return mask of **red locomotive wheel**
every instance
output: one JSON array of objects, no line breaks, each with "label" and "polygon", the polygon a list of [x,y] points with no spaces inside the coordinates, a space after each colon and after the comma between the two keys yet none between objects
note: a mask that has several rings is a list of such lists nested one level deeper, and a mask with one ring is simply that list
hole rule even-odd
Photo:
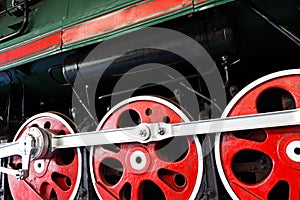
[{"label": "red locomotive wheel", "polygon": [[[267,199],[296,200],[300,199],[300,126],[289,126],[291,127],[273,128],[254,130],[248,130],[218,134],[216,138],[216,146],[215,150],[218,170],[222,181],[226,189],[233,199]],[[269,75],[254,82],[241,91],[230,103],[225,111],[223,116],[234,116],[260,113],[298,108],[300,107],[300,70],[288,70]]]},{"label": "red locomotive wheel", "polygon": [[[115,199],[144,199],[165,199],[180,200],[189,198],[194,199],[200,187],[203,167],[201,147],[197,137],[181,137],[153,143],[143,144],[136,143],[128,144],[98,146],[91,150],[90,164],[93,183],[99,198],[104,200]],[[189,120],[178,108],[166,101],[158,98],[143,96],[141,97],[135,97],[120,103],[111,110],[103,119],[97,129],[114,129],[120,127],[134,126],[140,123],[153,123],[157,122],[176,123]]]},{"label": "red locomotive wheel", "polygon": [[[50,158],[35,160],[30,162],[29,175],[25,180],[17,180],[15,176],[8,176],[9,185],[13,198],[17,200],[22,199],[40,200],[41,199],[55,199],[60,200],[73,199],[77,192],[80,183],[81,175],[81,154],[79,149],[66,149],[62,150],[57,150]],[[56,134],[62,135],[67,134],[72,134],[74,133],[73,129],[74,127],[71,121],[64,116],[51,113],[42,113],[34,116],[25,122],[19,130],[14,140],[17,140],[24,132],[27,128],[33,126],[47,129]],[[16,170],[21,164],[21,160],[19,156],[12,159],[10,166]]]}]

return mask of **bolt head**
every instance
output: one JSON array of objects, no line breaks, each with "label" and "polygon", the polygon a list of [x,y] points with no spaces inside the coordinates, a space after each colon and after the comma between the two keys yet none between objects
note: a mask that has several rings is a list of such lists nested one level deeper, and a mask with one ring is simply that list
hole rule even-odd
[{"label": "bolt head", "polygon": [[147,133],[146,130],[141,130],[139,134],[141,137],[145,137]]},{"label": "bolt head", "polygon": [[158,134],[160,135],[164,135],[165,134],[165,130],[163,128],[159,128]]}]

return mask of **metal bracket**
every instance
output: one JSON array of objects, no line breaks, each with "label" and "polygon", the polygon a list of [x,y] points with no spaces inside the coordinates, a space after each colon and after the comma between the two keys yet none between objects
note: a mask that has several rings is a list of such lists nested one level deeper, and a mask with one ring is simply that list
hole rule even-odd
[{"label": "metal bracket", "polygon": [[9,143],[4,144],[0,145],[0,158],[3,158],[12,156],[17,155],[21,156],[22,160],[22,169],[12,169],[4,167],[0,167],[0,172],[8,174],[15,175],[17,179],[22,180],[29,176],[29,164],[32,157],[37,154],[37,142],[36,137],[32,135],[32,130],[35,130],[31,128],[32,129],[27,129],[19,140],[15,142]]},{"label": "metal bracket", "polygon": [[[17,31],[10,34],[6,36],[0,38],[0,43],[6,41],[15,37],[23,33],[25,30],[28,24],[28,0],[24,0],[23,5],[23,19],[22,23],[20,27]],[[15,8],[19,6],[22,6],[20,5],[12,5],[13,7],[11,9]],[[7,10],[5,10],[5,12],[10,12]]]}]

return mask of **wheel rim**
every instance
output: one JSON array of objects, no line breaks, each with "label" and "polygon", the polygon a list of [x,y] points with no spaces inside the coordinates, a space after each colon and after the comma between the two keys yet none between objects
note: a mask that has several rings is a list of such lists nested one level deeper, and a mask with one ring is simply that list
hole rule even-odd
[{"label": "wheel rim", "polygon": [[[219,134],[216,137],[215,152],[218,171],[225,188],[233,199],[299,199],[299,194],[300,184],[295,177],[299,177],[300,173],[300,130],[299,126],[294,126],[290,127],[274,128],[247,131],[234,132]],[[300,84],[300,70],[288,70],[269,75],[254,82],[241,91],[229,104],[223,114],[223,117],[251,114],[295,108],[300,108],[300,94],[299,90]],[[273,103],[278,100],[282,107],[275,103]]]},{"label": "wheel rim", "polygon": [[[200,187],[203,167],[201,147],[197,137],[184,137],[184,138],[169,140],[163,142],[144,144],[135,143],[106,146],[99,146],[91,149],[90,165],[93,184],[97,194],[100,199],[187,199],[194,199]],[[137,125],[124,122],[130,116],[137,123],[164,122],[171,123],[176,123],[189,120],[179,109],[172,104],[159,98],[146,96],[135,97],[120,103],[111,110],[103,119],[99,124],[98,129],[109,129],[126,126]],[[174,151],[174,146],[176,146],[174,155],[170,157],[170,151]],[[107,175],[112,172],[111,176]]]},{"label": "wheel rim", "polygon": [[[29,175],[25,180],[19,181],[13,176],[8,176],[8,180],[11,193],[14,199],[25,199],[29,198],[34,200],[39,199],[73,199],[77,193],[80,182],[82,167],[80,149],[65,149],[63,150],[57,150],[50,158],[31,161],[29,169]],[[71,128],[76,126],[65,116],[52,113],[43,113],[36,115],[26,121],[19,130],[14,139],[16,142],[28,127],[34,126],[48,129],[55,134],[74,134],[73,128]],[[16,168],[20,165],[21,161],[20,157],[14,157],[11,163],[11,167]]]}]

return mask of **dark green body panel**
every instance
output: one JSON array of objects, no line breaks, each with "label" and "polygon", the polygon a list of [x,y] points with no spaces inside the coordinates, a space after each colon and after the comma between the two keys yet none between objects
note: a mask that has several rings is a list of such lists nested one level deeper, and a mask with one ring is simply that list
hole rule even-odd
[{"label": "dark green body panel", "polygon": [[105,14],[129,5],[138,2],[142,1],[140,0],[121,0],[123,1],[117,0],[102,1],[98,0],[86,0],[82,1],[74,0],[69,0],[68,7],[67,19],[64,22],[64,26],[68,26],[97,16]]},{"label": "dark green body panel", "polygon": [[[218,0],[212,0],[205,2],[190,1],[190,6],[180,8],[176,11],[167,13],[160,16],[151,18],[141,22],[117,29],[106,34],[101,34],[89,39],[70,44],[64,44],[63,41],[64,28],[69,27],[81,22],[95,18],[95,17],[105,15],[124,7],[137,3],[149,4],[154,0],[148,1],[128,0],[124,1],[112,0],[107,1],[91,0],[80,1],[76,0],[42,0],[35,3],[29,7],[29,20],[28,25],[24,33],[19,36],[4,42],[0,43],[0,61],[1,71],[43,58],[61,52],[74,49],[91,44],[99,42],[106,39],[111,38],[130,31],[153,25],[188,14],[231,1],[231,0],[220,1]],[[34,41],[37,37],[53,31],[60,32],[61,36],[61,42],[57,44],[45,52],[35,54],[35,55],[27,57],[21,57],[17,61],[5,63],[1,57],[6,49],[10,48],[15,49],[15,46],[26,42],[32,39]],[[15,31],[7,26],[12,25],[22,21],[22,16],[20,17],[11,16],[6,13],[0,19],[0,35],[5,36]],[[134,10],[134,7],[129,8]]]}]

